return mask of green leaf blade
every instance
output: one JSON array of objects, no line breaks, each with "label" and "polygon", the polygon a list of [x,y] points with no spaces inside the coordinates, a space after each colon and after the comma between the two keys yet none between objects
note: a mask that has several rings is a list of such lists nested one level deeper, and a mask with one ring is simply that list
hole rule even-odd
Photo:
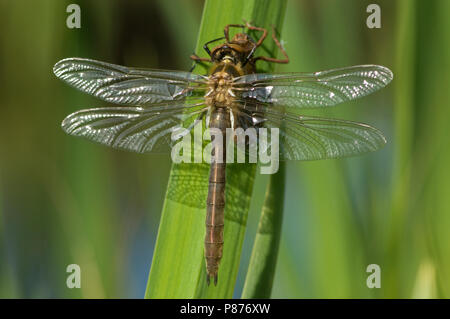
[{"label": "green leaf blade", "polygon": [[242,298],[248,299],[253,298],[270,298],[277,260],[280,240],[283,215],[285,180],[285,162],[280,162],[279,171],[275,174],[271,175],[267,189],[264,203],[253,248],[249,266],[242,294]]},{"label": "green leaf blade", "polygon": [[[235,164],[227,165],[227,176],[224,239],[224,250],[220,268],[218,285],[207,286],[203,248],[206,208],[200,208],[207,198],[199,199],[197,205],[174,201],[170,194],[181,194],[185,186],[176,177],[194,172],[198,181],[204,180],[204,187],[206,191],[209,170],[204,170],[201,164],[173,164],[163,210],[148,283],[145,298],[232,298],[238,271],[248,212],[256,168],[255,164]],[[262,0],[240,1],[236,0],[226,1],[210,1],[206,0],[196,50],[198,56],[205,56],[202,46],[207,41],[221,36],[225,25],[235,23],[251,22],[255,25],[271,29],[271,25],[280,30],[286,4],[285,0],[274,1]],[[257,54],[261,54],[275,56],[276,46],[269,37]],[[270,71],[273,66],[262,62],[258,71],[263,72]],[[198,68],[198,72],[204,74],[206,69]]]}]

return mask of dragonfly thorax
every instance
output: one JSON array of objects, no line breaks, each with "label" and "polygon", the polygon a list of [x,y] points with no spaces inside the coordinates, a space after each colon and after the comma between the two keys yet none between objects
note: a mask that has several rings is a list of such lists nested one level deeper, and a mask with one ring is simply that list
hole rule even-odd
[{"label": "dragonfly thorax", "polygon": [[231,107],[235,99],[235,95],[233,91],[232,86],[234,75],[222,70],[211,75],[209,81],[209,92],[206,94],[205,99],[206,104],[211,107]]}]

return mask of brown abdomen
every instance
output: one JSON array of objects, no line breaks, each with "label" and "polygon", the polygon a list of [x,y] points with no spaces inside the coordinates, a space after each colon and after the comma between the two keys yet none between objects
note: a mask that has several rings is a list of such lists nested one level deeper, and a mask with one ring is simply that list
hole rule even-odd
[{"label": "brown abdomen", "polygon": [[[207,201],[206,226],[205,243],[205,257],[207,272],[207,282],[210,283],[210,277],[214,277],[214,284],[217,285],[219,264],[222,257],[223,246],[224,218],[225,207],[226,157],[225,147],[226,139],[226,128],[230,126],[229,114],[226,108],[217,108],[212,111],[211,115],[210,128],[218,128],[222,133],[223,142],[220,149],[213,148],[212,153],[212,160],[210,168],[209,185]],[[215,157],[218,151],[222,152],[222,163],[217,162]]]}]

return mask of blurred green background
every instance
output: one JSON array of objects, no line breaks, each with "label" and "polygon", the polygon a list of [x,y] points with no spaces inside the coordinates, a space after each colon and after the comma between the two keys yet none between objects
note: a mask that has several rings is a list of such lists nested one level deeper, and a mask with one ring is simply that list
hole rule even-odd
[{"label": "blurred green background", "polygon": [[[140,67],[187,70],[191,65],[189,57],[195,46],[203,5],[201,0],[66,1],[56,0],[0,0],[0,298],[143,298],[171,163],[169,155],[141,155],[118,151],[65,135],[59,126],[63,118],[74,110],[106,104],[71,88],[55,78],[51,68],[59,59],[75,56]],[[388,87],[366,98],[315,114],[366,122],[382,130],[388,138],[388,145],[379,152],[355,158],[314,162],[288,162],[283,232],[272,298],[450,298],[450,141],[448,134],[450,89],[450,1],[378,0],[381,9],[382,29],[370,29],[366,27],[367,6],[375,1],[347,0],[289,0],[281,39],[291,59],[291,64],[279,67],[278,71],[315,71],[357,64],[382,64],[394,70],[394,80]],[[257,175],[235,295],[240,297],[268,177]],[[74,262],[82,268],[82,289],[68,289],[66,285],[66,267]],[[71,2],[81,5],[82,29],[68,29],[66,8]],[[381,289],[368,289],[366,266],[377,263],[381,268]]]}]

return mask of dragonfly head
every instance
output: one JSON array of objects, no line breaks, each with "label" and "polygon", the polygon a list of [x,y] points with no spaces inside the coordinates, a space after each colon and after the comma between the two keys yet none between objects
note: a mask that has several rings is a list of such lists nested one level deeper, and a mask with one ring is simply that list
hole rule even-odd
[{"label": "dragonfly head", "polygon": [[236,50],[235,45],[225,43],[212,51],[212,60],[219,63],[222,62],[235,64],[241,59],[241,55],[239,51]]}]

